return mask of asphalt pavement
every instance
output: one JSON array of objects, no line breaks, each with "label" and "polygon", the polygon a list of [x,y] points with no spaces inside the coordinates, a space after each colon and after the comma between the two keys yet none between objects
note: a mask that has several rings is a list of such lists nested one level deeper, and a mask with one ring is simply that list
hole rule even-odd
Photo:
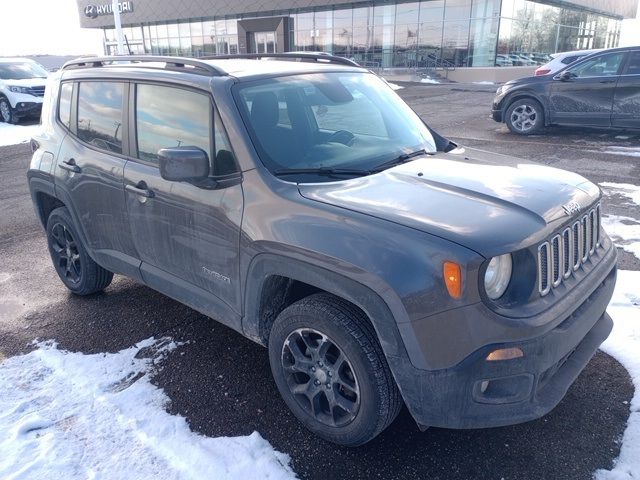
[{"label": "asphalt pavement", "polygon": [[[626,424],[633,387],[625,369],[611,357],[599,352],[574,384],[561,404],[543,419],[520,425],[493,429],[458,431],[433,428],[421,433],[405,409],[391,427],[372,442],[354,450],[329,444],[308,433],[285,407],[272,380],[266,350],[220,324],[132,280],[117,276],[104,293],[82,298],[70,295],[58,280],[48,256],[43,230],[34,213],[25,178],[30,156],[28,145],[0,147],[0,311],[0,358],[30,351],[32,339],[55,339],[61,348],[88,353],[117,351],[149,337],[169,336],[186,343],[168,356],[154,380],[170,397],[169,411],[185,416],[193,430],[207,436],[244,435],[257,430],[277,449],[292,456],[292,466],[301,478],[326,479],[543,479],[588,479],[598,468],[610,468],[619,451],[619,443]],[[591,180],[629,183],[629,178],[640,178],[639,158],[606,153],[611,145],[639,145],[638,135],[627,132],[551,129],[547,134],[525,139],[510,135],[504,126],[487,119],[493,88],[473,85],[416,85],[399,90],[412,107],[437,130],[464,145],[512,155],[579,172]],[[623,252],[619,258],[622,268],[640,270],[640,261]],[[604,204],[604,213],[628,214],[626,206],[613,200]]]}]

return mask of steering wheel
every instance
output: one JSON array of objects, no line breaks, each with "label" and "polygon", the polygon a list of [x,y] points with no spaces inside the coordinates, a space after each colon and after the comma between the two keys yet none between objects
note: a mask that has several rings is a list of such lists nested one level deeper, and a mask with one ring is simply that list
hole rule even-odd
[{"label": "steering wheel", "polygon": [[327,142],[340,143],[346,146],[352,146],[356,138],[354,134],[346,130],[338,130],[330,135],[326,141]]}]

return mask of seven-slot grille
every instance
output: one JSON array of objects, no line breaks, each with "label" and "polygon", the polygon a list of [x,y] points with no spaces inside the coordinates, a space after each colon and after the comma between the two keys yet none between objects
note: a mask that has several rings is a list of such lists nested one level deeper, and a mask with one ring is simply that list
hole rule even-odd
[{"label": "seven-slot grille", "polygon": [[538,292],[543,296],[549,293],[551,289],[560,285],[564,280],[568,278],[586,262],[600,245],[600,227],[601,211],[600,204],[598,204],[569,226],[538,247],[537,259],[538,265]]},{"label": "seven-slot grille", "polygon": [[35,86],[29,88],[29,93],[34,96],[41,97],[45,96],[44,95],[45,90],[45,86]]}]

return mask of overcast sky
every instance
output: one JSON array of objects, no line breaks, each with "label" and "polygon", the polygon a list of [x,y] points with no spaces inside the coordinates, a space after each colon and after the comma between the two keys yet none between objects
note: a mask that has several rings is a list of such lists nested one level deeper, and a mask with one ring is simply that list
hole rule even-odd
[{"label": "overcast sky", "polygon": [[66,55],[103,54],[102,41],[102,31],[98,29],[83,29],[79,28],[78,8],[75,0],[1,0],[2,4],[0,35],[0,56],[30,55],[39,54]]},{"label": "overcast sky", "polygon": [[[2,24],[0,28],[0,56],[31,55],[41,54],[66,55],[103,54],[101,29],[83,29],[79,28],[78,10],[76,0],[1,0],[3,4],[2,11]],[[625,20],[623,26],[621,45],[640,45],[640,20]]]}]

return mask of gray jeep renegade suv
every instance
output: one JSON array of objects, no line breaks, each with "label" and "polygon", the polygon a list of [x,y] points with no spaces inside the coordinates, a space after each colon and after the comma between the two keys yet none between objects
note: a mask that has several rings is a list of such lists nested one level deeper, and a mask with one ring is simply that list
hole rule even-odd
[{"label": "gray jeep renegade suv", "polygon": [[132,277],[268,347],[273,377],[286,404],[303,424],[325,440],[354,447],[372,439],[393,421],[404,402],[420,427],[477,428],[512,424],[537,418],[552,410],[613,327],[605,311],[616,281],[616,250],[600,226],[600,189],[579,175],[523,162],[516,167],[503,166],[498,155],[460,148],[429,129],[381,78],[345,59],[323,55],[299,55],[201,60],[161,57],[120,57],[81,59],[68,63],[48,84],[42,118],[43,131],[35,140],[28,180],[36,211],[46,230],[51,257],[59,277],[72,292],[84,296],[107,288],[115,272]]}]

